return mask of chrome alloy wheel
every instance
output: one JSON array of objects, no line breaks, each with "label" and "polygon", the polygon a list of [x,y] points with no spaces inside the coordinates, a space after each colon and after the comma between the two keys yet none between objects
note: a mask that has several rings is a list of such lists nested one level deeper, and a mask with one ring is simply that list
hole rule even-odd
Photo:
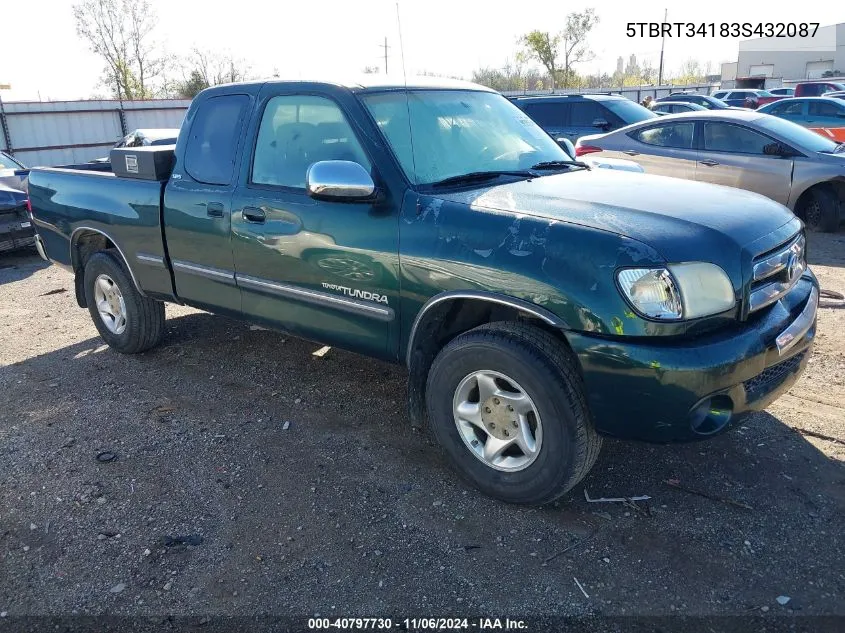
[{"label": "chrome alloy wheel", "polygon": [[489,370],[479,370],[468,375],[459,383],[453,398],[454,419],[461,438],[473,455],[488,466],[497,470],[511,472],[523,470],[533,463],[539,454],[542,442],[542,429],[540,417],[535,405],[522,387],[512,379],[502,373]]},{"label": "chrome alloy wheel", "polygon": [[94,296],[97,310],[103,323],[110,332],[120,335],[125,331],[127,322],[125,301],[119,288],[112,278],[102,273],[96,279],[94,285]]}]

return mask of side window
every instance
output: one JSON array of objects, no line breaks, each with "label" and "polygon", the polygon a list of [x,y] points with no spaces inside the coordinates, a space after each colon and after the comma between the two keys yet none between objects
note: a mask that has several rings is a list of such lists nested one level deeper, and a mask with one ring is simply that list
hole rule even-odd
[{"label": "side window", "polygon": [[773,143],[771,139],[747,128],[719,122],[704,122],[703,138],[704,150],[722,152],[765,155],[764,147]]},{"label": "side window", "polygon": [[566,124],[566,105],[561,103],[549,103],[537,102],[535,103],[526,103],[523,108],[526,113],[532,119],[539,125],[544,128],[555,127],[564,127]]},{"label": "side window", "polygon": [[835,104],[826,102],[821,102],[811,101],[808,110],[808,114],[812,116],[835,117],[839,115],[840,112],[845,112],[845,108],[841,109]]},{"label": "side window", "polygon": [[801,116],[803,109],[803,102],[791,102],[781,103],[773,107],[770,111],[771,114],[781,116],[791,115],[794,116]]},{"label": "side window", "polygon": [[265,108],[259,128],[252,168],[251,183],[300,188],[304,188],[308,168],[315,162],[329,160],[344,160],[357,162],[370,172],[371,164],[339,106],[333,101],[327,98],[309,95],[282,95],[270,99]]},{"label": "side window", "polygon": [[712,95],[712,96],[717,99],[724,99],[727,94],[727,92],[717,92]]},{"label": "side window", "polygon": [[593,123],[596,119],[601,118],[610,121],[604,111],[603,113],[604,108],[600,108],[594,103],[590,101],[583,101],[571,103],[570,125],[574,127],[591,127]]},{"label": "side window", "polygon": [[210,98],[201,105],[191,126],[185,152],[185,170],[191,177],[200,182],[208,184],[227,185],[231,182],[234,169],[235,157],[243,116],[249,102],[249,97],[245,95],[226,95]]},{"label": "side window", "polygon": [[823,88],[822,84],[807,84],[804,89],[804,94],[808,96],[816,96],[820,95]]},{"label": "side window", "polygon": [[693,145],[694,133],[694,128],[695,124],[692,122],[679,122],[649,128],[642,130],[635,134],[636,140],[648,145],[670,148],[687,149],[691,149]]}]

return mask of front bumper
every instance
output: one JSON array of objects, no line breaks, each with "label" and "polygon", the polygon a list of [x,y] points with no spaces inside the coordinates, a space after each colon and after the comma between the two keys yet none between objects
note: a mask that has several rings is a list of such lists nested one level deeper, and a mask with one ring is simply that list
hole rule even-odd
[{"label": "front bumper", "polygon": [[819,284],[809,271],[787,295],[743,324],[739,329],[700,336],[690,340],[655,343],[645,339],[603,338],[581,333],[567,332],[567,337],[580,362],[588,401],[596,428],[601,433],[618,437],[658,442],[687,441],[712,436],[733,426],[749,412],[762,410],[794,384],[808,363],[815,334]]}]

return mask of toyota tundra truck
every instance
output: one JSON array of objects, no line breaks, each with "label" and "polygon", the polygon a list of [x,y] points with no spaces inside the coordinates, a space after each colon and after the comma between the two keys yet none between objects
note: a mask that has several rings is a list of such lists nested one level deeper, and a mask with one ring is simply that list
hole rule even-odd
[{"label": "toyota tundra truck", "polygon": [[504,96],[475,84],[422,78],[399,83],[374,75],[358,82],[272,81],[217,86],[199,93],[189,108],[175,146],[113,149],[110,172],[51,168],[31,170],[29,189],[39,252],[74,275],[76,303],[88,310],[103,340],[120,353],[143,353],[164,337],[165,302],[184,304],[407,366],[409,420],[428,428],[457,471],[482,492],[509,502],[540,504],[560,497],[585,476],[597,458],[603,436],[665,442],[704,439],[726,431],[788,390],[808,363],[815,332],[819,285],[806,263],[804,226],[787,208],[762,196],[719,186],[629,172],[590,168],[574,158]]}]

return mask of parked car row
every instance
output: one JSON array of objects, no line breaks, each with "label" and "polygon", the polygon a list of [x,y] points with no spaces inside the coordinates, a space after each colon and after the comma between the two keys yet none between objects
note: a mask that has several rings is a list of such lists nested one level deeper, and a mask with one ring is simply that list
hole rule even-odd
[{"label": "parked car row", "polygon": [[582,137],[576,144],[577,156],[594,155],[634,159],[649,173],[730,186],[762,194],[790,208],[813,230],[832,231],[837,229],[842,219],[842,202],[845,198],[845,144],[836,142],[784,119],[749,110],[724,110],[716,112],[699,111],[669,116],[633,125],[609,133]]}]

